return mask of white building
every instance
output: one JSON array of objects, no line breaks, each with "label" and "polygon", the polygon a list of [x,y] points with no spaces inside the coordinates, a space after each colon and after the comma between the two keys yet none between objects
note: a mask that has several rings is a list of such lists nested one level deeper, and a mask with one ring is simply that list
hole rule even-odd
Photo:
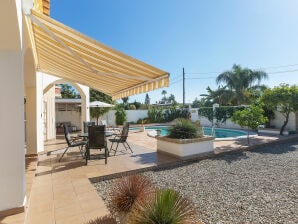
[{"label": "white building", "polygon": [[[0,0],[0,75],[1,79],[0,98],[1,107],[0,111],[1,127],[0,187],[0,215],[21,211],[26,203],[25,188],[25,154],[36,154],[43,151],[44,140],[55,138],[55,83],[71,83],[80,93],[82,101],[81,121],[89,119],[89,86],[109,95],[115,99],[141,93],[168,86],[169,80],[169,74],[161,70],[139,61],[89,38],[49,17],[50,0]],[[26,149],[25,146],[25,131],[26,133]]]}]

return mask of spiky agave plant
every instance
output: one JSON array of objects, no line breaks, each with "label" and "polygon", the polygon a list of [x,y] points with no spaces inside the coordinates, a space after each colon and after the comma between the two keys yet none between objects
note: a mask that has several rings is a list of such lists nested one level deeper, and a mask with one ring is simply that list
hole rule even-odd
[{"label": "spiky agave plant", "polygon": [[177,191],[170,189],[163,189],[157,191],[150,201],[147,201],[147,203],[137,204],[128,216],[126,222],[128,224],[182,224],[197,224],[201,223],[197,218],[196,213],[194,207],[190,201],[180,195]]},{"label": "spiky agave plant", "polygon": [[113,214],[120,215],[126,215],[131,210],[137,200],[140,203],[146,201],[150,194],[154,193],[154,188],[150,180],[144,176],[138,175],[132,175],[134,176],[129,176],[121,178],[114,183],[111,188],[109,194],[111,199],[108,206],[109,206],[110,210]]},{"label": "spiky agave plant", "polygon": [[89,221],[87,224],[117,224],[117,223],[116,219],[109,215],[105,215],[107,216],[104,216],[100,218],[99,217]]}]

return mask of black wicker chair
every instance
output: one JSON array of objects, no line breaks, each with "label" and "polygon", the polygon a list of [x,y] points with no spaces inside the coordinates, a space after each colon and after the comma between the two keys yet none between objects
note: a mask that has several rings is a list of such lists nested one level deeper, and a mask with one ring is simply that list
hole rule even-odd
[{"label": "black wicker chair", "polygon": [[88,126],[88,142],[86,146],[86,165],[88,164],[88,160],[92,159],[91,158],[90,148],[91,149],[99,149],[101,152],[101,149],[105,149],[104,150],[103,154],[105,159],[105,164],[107,164],[107,158],[109,155],[106,138],[105,129],[106,129],[105,125],[102,125],[98,126]]},{"label": "black wicker chair", "polygon": [[78,147],[83,157],[85,156],[85,147],[87,142],[85,141],[79,140],[81,141],[77,141],[77,139],[72,139],[69,132],[69,127],[68,125],[64,125],[64,133],[67,144],[67,147],[58,161],[60,162],[63,157],[68,150],[69,148]]},{"label": "black wicker chair", "polygon": [[[114,155],[116,155],[117,150],[120,142],[121,143],[122,143],[125,149],[127,150],[129,149],[133,154],[133,152],[130,146],[127,142],[127,140],[129,129],[129,123],[125,123],[122,130],[120,134],[116,134],[114,138],[113,139],[109,139],[110,142],[112,142],[112,144],[110,148],[110,152],[113,151],[114,151]],[[116,148],[113,148],[114,143],[116,144]]]},{"label": "black wicker chair", "polygon": [[83,124],[84,130],[83,128],[84,132],[84,133],[88,133],[88,127],[90,126],[94,126],[95,124],[95,122],[88,122],[84,121]]}]

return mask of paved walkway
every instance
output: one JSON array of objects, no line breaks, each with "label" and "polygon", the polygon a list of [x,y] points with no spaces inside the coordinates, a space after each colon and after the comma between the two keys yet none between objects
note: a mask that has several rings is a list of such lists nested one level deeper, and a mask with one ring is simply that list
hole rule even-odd
[{"label": "paved walkway", "polygon": [[[96,160],[88,162],[88,166],[85,166],[85,162],[76,149],[68,152],[59,164],[58,159],[66,145],[64,139],[59,139],[45,143],[45,152],[38,156],[38,163],[37,168],[34,163],[34,158],[31,158],[31,164],[28,157],[27,160],[28,166],[26,170],[27,184],[27,194],[29,199],[24,213],[0,219],[0,223],[7,224],[18,224],[23,223],[30,224],[41,223],[45,224],[49,223],[54,224],[70,223],[74,224],[78,223],[82,224],[93,218],[107,214],[108,211],[103,201],[98,195],[96,191],[90,183],[89,178],[97,177],[116,173],[134,170],[177,161],[176,158],[157,153],[156,150],[156,139],[148,137],[145,133],[131,133],[128,140],[134,151],[133,155],[123,149],[115,156],[108,157],[108,164],[104,165],[104,160]],[[218,141],[214,143],[216,149],[216,153],[233,150],[240,147],[245,149],[245,139],[234,141]],[[257,137],[250,143],[255,144],[259,144],[277,139],[277,137]],[[35,178],[33,178],[36,168]]]}]

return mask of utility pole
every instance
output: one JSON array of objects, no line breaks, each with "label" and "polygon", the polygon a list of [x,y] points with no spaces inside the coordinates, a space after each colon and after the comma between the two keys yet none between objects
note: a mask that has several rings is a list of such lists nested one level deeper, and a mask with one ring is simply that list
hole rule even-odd
[{"label": "utility pole", "polygon": [[185,75],[184,66],[183,69],[183,107],[185,104]]}]

